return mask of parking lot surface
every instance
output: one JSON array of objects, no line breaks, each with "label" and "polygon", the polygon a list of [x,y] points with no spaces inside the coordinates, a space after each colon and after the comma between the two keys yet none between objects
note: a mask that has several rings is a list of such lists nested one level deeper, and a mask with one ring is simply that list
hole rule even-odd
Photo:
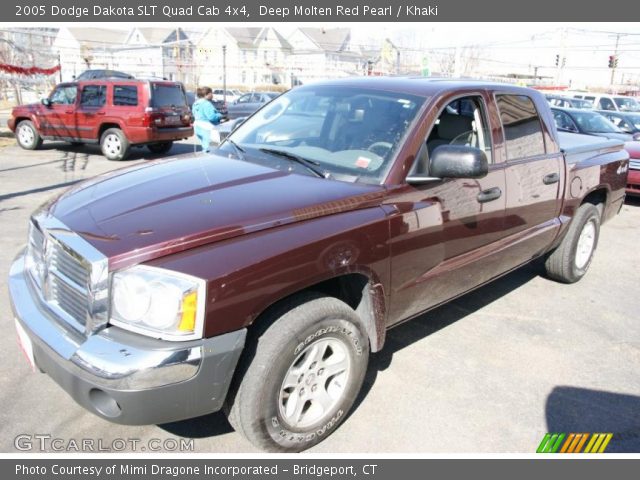
[{"label": "parking lot surface", "polygon": [[[372,356],[363,391],[352,414],[339,429],[312,452],[426,452],[533,453],[546,432],[613,432],[608,451],[640,452],[640,300],[637,277],[640,265],[640,201],[628,201],[618,216],[602,228],[598,249],[588,275],[578,284],[562,285],[543,278],[535,265],[524,267],[466,296],[390,331],[383,351]],[[0,369],[0,452],[16,452],[16,437],[42,435],[62,440],[54,448],[75,452],[73,445],[87,439],[117,450],[127,441],[126,450],[149,451],[154,445],[170,451],[173,439],[194,438],[194,452],[255,452],[252,446],[232,430],[222,413],[167,425],[129,426],[114,425],[85,411],[46,375],[32,373],[17,344],[6,283],[11,261],[25,243],[29,214],[48,198],[75,183],[113,169],[144,162],[153,156],[146,150],[134,150],[129,161],[112,163],[100,156],[97,147],[74,147],[59,143],[46,143],[42,151],[24,151],[12,145],[0,149],[0,349],[3,353]],[[193,151],[193,142],[177,143],[168,156]],[[39,442],[34,441],[32,453],[40,451]]]}]

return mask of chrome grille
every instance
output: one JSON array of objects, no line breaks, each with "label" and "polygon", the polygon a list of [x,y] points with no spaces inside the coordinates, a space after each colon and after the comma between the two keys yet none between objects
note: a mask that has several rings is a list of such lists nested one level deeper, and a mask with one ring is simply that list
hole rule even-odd
[{"label": "chrome grille", "polygon": [[640,159],[631,159],[629,163],[629,168],[635,170],[640,170]]},{"label": "chrome grille", "polygon": [[29,242],[25,262],[25,266],[33,279],[34,285],[42,300],[56,316],[78,331],[89,334],[106,325],[108,308],[108,259],[78,235],[56,219],[48,217],[34,217],[29,232]]}]

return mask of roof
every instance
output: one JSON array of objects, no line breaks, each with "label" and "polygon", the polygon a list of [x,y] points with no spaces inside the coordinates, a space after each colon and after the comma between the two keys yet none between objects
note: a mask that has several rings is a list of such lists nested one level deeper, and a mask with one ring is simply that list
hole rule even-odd
[{"label": "roof", "polygon": [[280,44],[280,48],[289,50],[293,49],[290,43],[275,29],[268,27],[261,28],[259,27],[230,27],[225,29],[236,41],[239,48],[256,48],[264,38],[261,34],[266,35],[267,31],[271,30]]},{"label": "roof", "polygon": [[156,45],[171,41],[176,41],[177,37],[176,33],[179,29],[181,36],[181,40],[188,39],[187,35],[181,29],[158,27],[143,27],[137,29],[148,43]]},{"label": "roof", "polygon": [[320,28],[300,28],[301,31],[323,50],[333,52],[343,51],[347,47],[350,40],[351,33],[350,28],[334,28],[330,29]]},{"label": "roof", "polygon": [[67,29],[74,38],[81,44],[114,44],[119,45],[125,42],[130,31],[105,28],[97,28],[93,27],[89,28],[83,27],[67,27]]}]

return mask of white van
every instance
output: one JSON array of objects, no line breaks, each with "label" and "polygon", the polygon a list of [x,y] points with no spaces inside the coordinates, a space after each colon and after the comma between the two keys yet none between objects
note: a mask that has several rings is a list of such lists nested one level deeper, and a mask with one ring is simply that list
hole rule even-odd
[{"label": "white van", "polygon": [[622,111],[623,112],[640,112],[640,101],[633,97],[618,95],[583,93],[585,94],[573,94],[574,98],[584,99],[592,102],[594,110]]}]

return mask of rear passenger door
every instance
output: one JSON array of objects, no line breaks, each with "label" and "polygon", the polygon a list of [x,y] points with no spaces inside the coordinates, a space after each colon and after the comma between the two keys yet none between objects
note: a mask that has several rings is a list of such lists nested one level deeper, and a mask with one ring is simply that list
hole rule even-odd
[{"label": "rear passenger door", "polygon": [[506,163],[506,200],[505,233],[508,237],[509,251],[504,260],[506,268],[513,268],[529,260],[536,254],[547,248],[555,236],[560,225],[558,217],[561,205],[560,196],[564,182],[564,162],[561,152],[552,150],[555,145],[547,124],[542,121],[533,99],[526,95],[496,94],[496,100],[502,125]]},{"label": "rear passenger door", "polygon": [[76,117],[76,138],[83,140],[96,140],[99,126],[105,114],[105,110],[107,94],[107,86],[104,84],[86,84],[81,87],[80,96]]}]

